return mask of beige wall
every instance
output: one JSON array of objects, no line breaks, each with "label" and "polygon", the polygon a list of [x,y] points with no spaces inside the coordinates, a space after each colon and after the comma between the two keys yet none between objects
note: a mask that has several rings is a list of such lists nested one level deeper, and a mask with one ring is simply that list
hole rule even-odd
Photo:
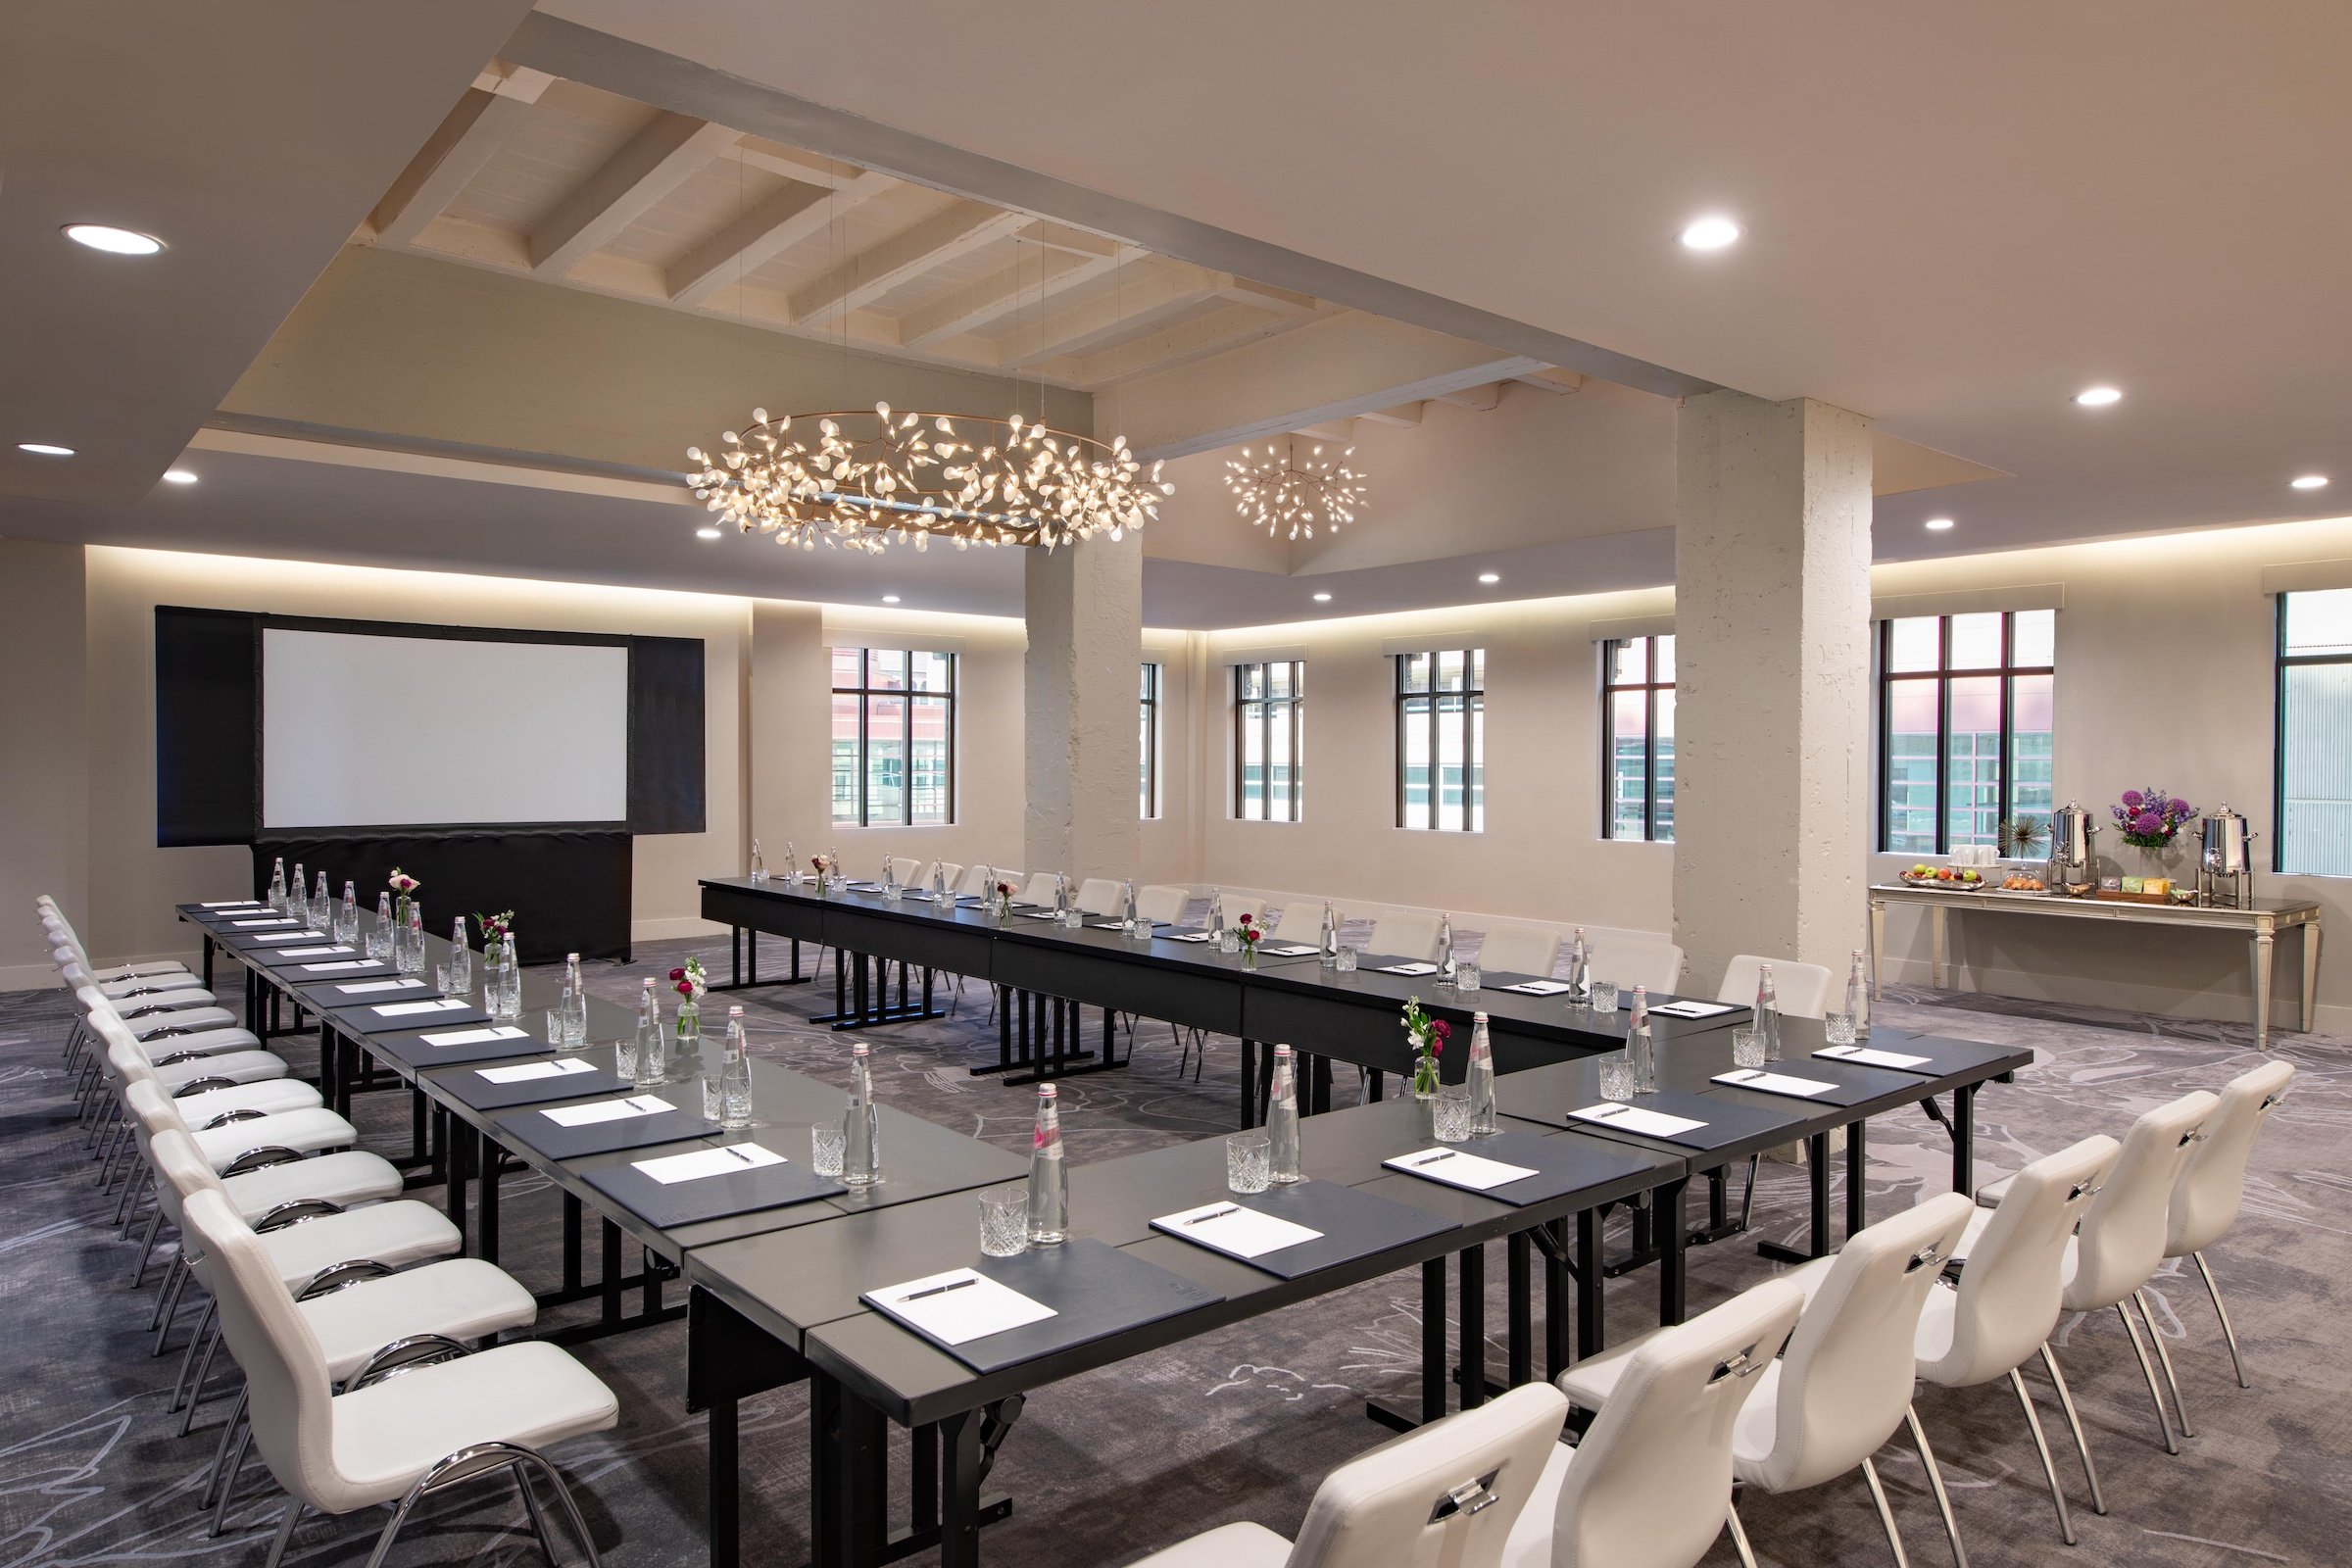
[{"label": "beige wall", "polygon": [[87,779],[83,554],[79,547],[0,539],[0,645],[9,678],[0,681],[0,990],[52,983],[56,975],[30,905],[43,892],[56,897],[73,917],[87,905],[89,821]]}]

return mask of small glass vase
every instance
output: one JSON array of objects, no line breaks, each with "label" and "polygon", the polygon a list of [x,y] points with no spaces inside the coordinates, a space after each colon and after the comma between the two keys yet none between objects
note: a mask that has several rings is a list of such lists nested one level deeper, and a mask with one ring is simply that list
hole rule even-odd
[{"label": "small glass vase", "polygon": [[1415,1139],[1422,1144],[1434,1143],[1436,1136],[1435,1111],[1437,1097],[1436,1091],[1420,1089],[1416,1080],[1411,1096]]},{"label": "small glass vase", "polygon": [[677,1008],[667,1065],[680,1075],[699,1071],[701,1021],[699,1004],[692,1000],[680,1001]]},{"label": "small glass vase", "polygon": [[1242,965],[1246,970],[1255,970],[1258,966],[1258,944],[1246,942],[1242,946],[1241,952]]}]

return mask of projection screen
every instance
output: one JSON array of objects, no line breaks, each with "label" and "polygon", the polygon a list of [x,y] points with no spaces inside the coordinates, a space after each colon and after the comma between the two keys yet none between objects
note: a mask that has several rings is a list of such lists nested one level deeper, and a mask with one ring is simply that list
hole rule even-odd
[{"label": "projection screen", "polygon": [[263,823],[267,829],[451,824],[617,822],[628,816],[629,651],[618,646],[319,632],[267,627],[263,631],[262,689]]}]

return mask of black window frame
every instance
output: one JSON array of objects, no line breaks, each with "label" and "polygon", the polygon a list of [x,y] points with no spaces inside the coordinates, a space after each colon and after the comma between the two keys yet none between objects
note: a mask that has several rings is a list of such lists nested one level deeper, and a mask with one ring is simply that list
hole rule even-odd
[{"label": "black window frame", "polygon": [[[856,696],[858,700],[858,725],[856,745],[857,817],[852,821],[829,815],[833,827],[911,826],[916,827],[954,826],[957,819],[956,765],[960,655],[951,650],[895,645],[830,649],[830,653],[856,652],[858,658],[858,685],[842,686],[827,664],[830,697]],[[913,720],[916,699],[944,699],[946,717],[945,819],[939,822],[914,820],[914,786]],[[905,715],[900,736],[902,766],[899,817],[876,821],[870,803],[872,706],[877,697],[902,702]],[[946,691],[917,690],[911,685],[916,658],[944,658],[948,670]],[[872,655],[895,654],[905,661],[906,684],[897,688],[873,685]],[[828,759],[831,755],[831,710],[827,705]]]},{"label": "black window frame", "polygon": [[2352,649],[2342,653],[2294,655],[2287,652],[2287,627],[2289,601],[2296,592],[2329,592],[2335,590],[2281,590],[2275,596],[2274,671],[2273,824],[2272,870],[2275,874],[2324,876],[2334,873],[2291,870],[2286,864],[2287,839],[2285,829],[2286,778],[2286,674],[2289,667],[2343,664],[2352,665]]},{"label": "black window frame", "polygon": [[1160,761],[1164,685],[1164,667],[1158,661],[1142,661],[1139,681],[1139,727],[1142,750],[1139,793],[1140,820],[1158,820],[1162,815],[1162,783]]},{"label": "black window frame", "polygon": [[[1877,621],[1874,643],[1877,667],[1876,737],[1877,766],[1876,854],[1950,855],[1950,784],[1952,681],[1996,677],[1998,694],[1997,822],[2015,818],[2014,684],[2019,676],[2049,675],[2055,695],[2056,621],[2053,617],[2051,663],[2022,666],[2016,662],[2016,619],[2020,613],[2036,613],[2037,610],[2002,610],[1999,665],[1955,668],[1951,662],[1952,623],[1957,614],[1996,612],[1960,612],[1933,616],[1885,617]],[[1933,851],[1894,850],[1889,847],[1893,757],[1890,726],[1892,691],[1896,682],[1936,681],[1936,803],[1934,812],[1936,846]],[[1895,621],[1927,618],[1937,620],[1936,667],[1933,670],[1894,671],[1891,667]]]},{"label": "black window frame", "polygon": [[[1636,637],[1603,639],[1600,654],[1600,701],[1602,727],[1600,806],[1602,814],[1601,835],[1605,842],[1673,842],[1671,821],[1664,837],[1659,836],[1659,803],[1657,754],[1659,693],[1675,691],[1675,680],[1656,681],[1658,643],[1674,639],[1673,631]],[[1638,690],[1644,696],[1642,833],[1639,839],[1616,832],[1614,785],[1617,748],[1615,695]],[[1622,682],[1615,677],[1618,649],[1636,641],[1643,644],[1642,680]]]},{"label": "black window frame", "polygon": [[[1236,820],[1295,823],[1303,820],[1303,660],[1262,660],[1236,663],[1232,667],[1233,713],[1232,812]],[[1276,709],[1283,709],[1289,740],[1290,781],[1288,815],[1275,815],[1270,767],[1260,781],[1261,815],[1249,815],[1245,809],[1248,799],[1245,781],[1247,752],[1246,739],[1252,720],[1259,726],[1260,757],[1271,760]],[[1247,696],[1247,671],[1261,671],[1260,689],[1270,694],[1273,686],[1272,670],[1279,665],[1289,667],[1291,696]]]},{"label": "black window frame", "polygon": [[[1474,833],[1484,832],[1483,755],[1486,693],[1483,646],[1444,645],[1396,653],[1392,656],[1395,713],[1395,823],[1400,830]],[[1442,782],[1445,759],[1439,753],[1439,718],[1441,699],[1461,697],[1464,716],[1461,763],[1463,780],[1462,820],[1458,826],[1443,824]],[[1428,823],[1407,822],[1406,733],[1415,716],[1407,710],[1414,701],[1426,704],[1427,752],[1430,761]],[[1458,692],[1438,686],[1438,658],[1443,653],[1460,653],[1464,662],[1464,684]],[[1417,657],[1429,662],[1429,687],[1418,692],[1407,690],[1408,662]]]}]

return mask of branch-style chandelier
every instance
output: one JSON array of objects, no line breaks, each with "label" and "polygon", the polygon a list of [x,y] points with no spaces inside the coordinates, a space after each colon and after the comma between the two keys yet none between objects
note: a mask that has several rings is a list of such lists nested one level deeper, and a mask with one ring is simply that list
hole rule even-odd
[{"label": "branch-style chandelier", "polygon": [[1288,436],[1260,447],[1243,446],[1240,458],[1227,460],[1225,481],[1235,499],[1236,513],[1254,527],[1266,527],[1270,537],[1312,538],[1319,517],[1329,531],[1352,521],[1365,494],[1364,477],[1345,462],[1355,453],[1351,445],[1329,457],[1323,443],[1317,442],[1302,462],[1298,454],[1297,436]]},{"label": "branch-style chandelier", "polygon": [[[1120,435],[1107,444],[1026,420],[1017,411],[1004,420],[895,410],[881,402],[871,411],[770,416],[758,408],[747,430],[724,432],[725,450],[713,456],[692,447],[688,456],[701,466],[688,479],[697,498],[742,532],[771,533],[786,547],[829,547],[879,555],[894,540],[923,551],[935,536],[965,550],[971,543],[1054,547],[1106,533],[1114,541],[1157,516],[1157,503],[1175,488],[1161,479],[1162,463],[1144,467]],[[813,434],[794,434],[795,419],[814,427]]]}]

